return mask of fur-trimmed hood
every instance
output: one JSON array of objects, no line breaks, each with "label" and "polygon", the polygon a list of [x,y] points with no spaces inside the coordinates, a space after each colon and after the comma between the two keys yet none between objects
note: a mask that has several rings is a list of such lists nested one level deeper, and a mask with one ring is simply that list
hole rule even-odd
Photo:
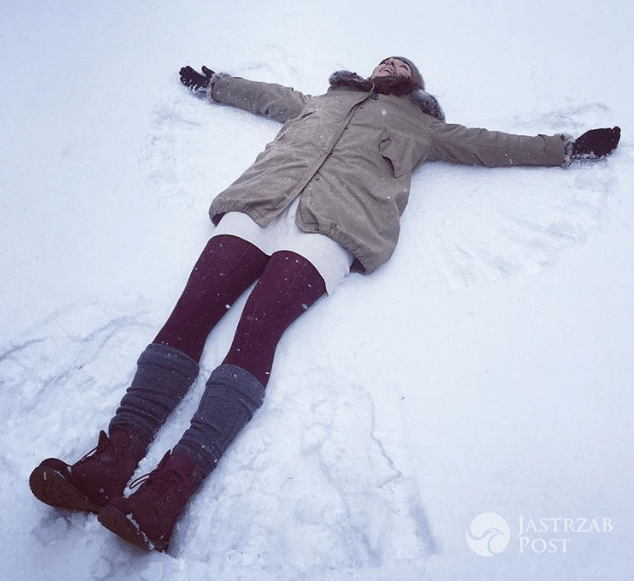
[{"label": "fur-trimmed hood", "polygon": [[[334,72],[330,77],[329,82],[331,87],[345,86],[357,90],[367,92],[373,90],[374,84],[372,80],[364,78],[353,72],[344,70]],[[409,99],[417,105],[421,109],[423,113],[430,115],[445,123],[445,114],[437,100],[433,95],[422,89],[416,89],[408,94]]]}]

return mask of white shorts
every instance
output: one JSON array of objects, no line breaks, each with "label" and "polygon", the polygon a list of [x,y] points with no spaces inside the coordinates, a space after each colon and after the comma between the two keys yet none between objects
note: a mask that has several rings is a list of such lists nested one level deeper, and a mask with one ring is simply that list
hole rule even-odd
[{"label": "white shorts", "polygon": [[330,295],[349,272],[354,256],[336,242],[328,237],[318,233],[307,233],[300,230],[295,223],[295,216],[300,197],[298,197],[286,210],[265,227],[261,227],[246,214],[241,212],[229,212],[222,217],[212,236],[223,235],[232,235],[252,243],[270,257],[274,252],[283,250],[295,252],[310,261],[324,279],[327,291]]}]

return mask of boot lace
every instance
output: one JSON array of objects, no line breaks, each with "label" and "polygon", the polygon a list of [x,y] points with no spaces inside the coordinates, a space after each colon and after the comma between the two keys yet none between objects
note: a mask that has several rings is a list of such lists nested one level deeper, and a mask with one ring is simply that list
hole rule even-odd
[{"label": "boot lace", "polygon": [[121,457],[124,447],[121,443],[109,437],[102,431],[100,434],[99,440],[97,446],[84,455],[76,464],[76,467],[86,462],[95,460],[99,461],[101,457],[109,453],[111,454],[111,461],[116,463]]},{"label": "boot lace", "polygon": [[184,471],[173,468],[168,468],[159,465],[155,470],[136,479],[130,483],[129,487],[132,491],[143,484],[142,492],[146,493],[152,497],[161,505],[164,501],[169,502],[174,492],[180,492],[186,485],[188,481],[188,476]]}]

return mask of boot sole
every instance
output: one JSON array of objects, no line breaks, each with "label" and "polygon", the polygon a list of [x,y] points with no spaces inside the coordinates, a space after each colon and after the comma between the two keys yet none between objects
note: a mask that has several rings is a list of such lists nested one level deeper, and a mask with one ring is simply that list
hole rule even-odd
[{"label": "boot sole", "polygon": [[52,507],[86,512],[98,514],[103,507],[91,501],[62,476],[59,472],[52,468],[47,466],[39,466],[32,473],[29,479],[30,488],[34,496],[42,502]]},{"label": "boot sole", "polygon": [[168,546],[164,543],[154,543],[141,531],[131,517],[113,507],[106,507],[99,512],[98,521],[107,529],[124,540],[138,547],[148,551],[155,550],[161,552],[165,552]]}]

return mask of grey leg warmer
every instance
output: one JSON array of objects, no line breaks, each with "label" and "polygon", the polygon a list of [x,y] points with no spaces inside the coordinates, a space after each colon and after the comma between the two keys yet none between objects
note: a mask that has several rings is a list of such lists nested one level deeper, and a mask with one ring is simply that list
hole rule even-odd
[{"label": "grey leg warmer", "polygon": [[205,476],[212,471],[231,443],[261,405],[264,397],[265,388],[254,376],[242,368],[229,364],[223,364],[214,370],[209,379],[198,409],[194,415],[190,426],[172,452],[186,454],[201,467]]},{"label": "grey leg warmer", "polygon": [[141,355],[137,363],[138,367],[131,386],[127,390],[116,413],[109,426],[109,433],[116,429],[121,428],[139,435],[147,447],[159,429],[181,400],[198,375],[199,369],[198,363],[184,353],[172,347],[158,344],[150,344]]}]

